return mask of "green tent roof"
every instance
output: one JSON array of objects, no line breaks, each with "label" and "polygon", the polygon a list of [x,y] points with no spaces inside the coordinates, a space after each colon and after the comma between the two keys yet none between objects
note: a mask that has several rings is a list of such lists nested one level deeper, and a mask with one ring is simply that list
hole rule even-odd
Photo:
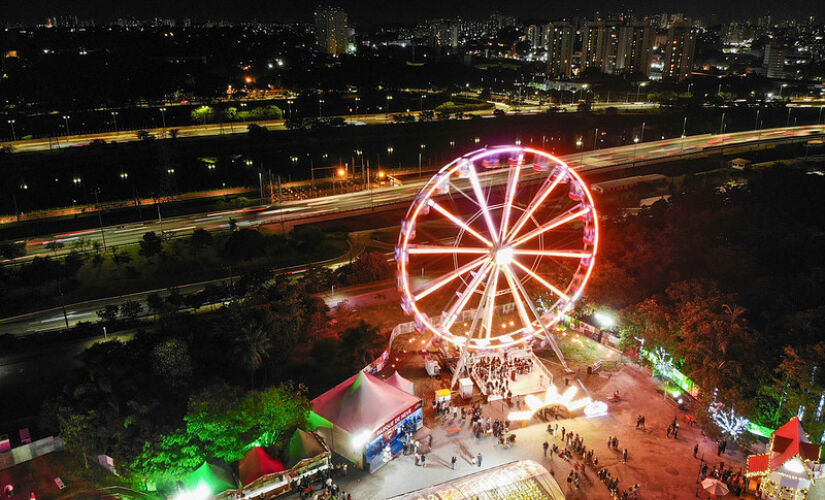
[{"label": "green tent roof", "polygon": [[316,436],[297,428],[290,439],[288,449],[287,466],[292,467],[300,461],[307,458],[311,458],[320,455],[326,451]]},{"label": "green tent roof", "polygon": [[183,481],[185,486],[188,491],[194,491],[198,486],[202,482],[208,486],[213,496],[227,490],[236,488],[237,486],[230,471],[226,467],[206,462],[203,465],[185,477]]}]

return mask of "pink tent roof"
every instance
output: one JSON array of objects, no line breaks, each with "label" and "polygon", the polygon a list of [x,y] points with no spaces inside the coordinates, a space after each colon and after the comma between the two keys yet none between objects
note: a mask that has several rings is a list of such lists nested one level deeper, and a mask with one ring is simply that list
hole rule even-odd
[{"label": "pink tent roof", "polygon": [[250,448],[238,464],[240,478],[243,485],[246,485],[259,478],[265,475],[284,471],[286,469],[280,460],[272,458],[263,448],[255,446]]},{"label": "pink tent roof", "polygon": [[367,430],[375,431],[395,417],[420,401],[420,399],[401,390],[366,372],[360,372],[311,401],[314,411],[334,424],[351,433]]},{"label": "pink tent roof", "polygon": [[391,376],[384,380],[388,384],[394,387],[410,394],[414,395],[414,383],[400,375],[397,370]]}]

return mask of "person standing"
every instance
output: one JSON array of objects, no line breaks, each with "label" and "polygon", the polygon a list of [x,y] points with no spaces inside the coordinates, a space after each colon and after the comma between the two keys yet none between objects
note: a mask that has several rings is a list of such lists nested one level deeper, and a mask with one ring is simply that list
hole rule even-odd
[{"label": "person standing", "polygon": [[477,464],[479,468],[481,467],[482,463],[482,454],[479,452],[477,455]]},{"label": "person standing", "polygon": [[426,455],[422,453],[421,456],[421,466],[424,467],[425,467]]},{"label": "person standing", "polygon": [[420,463],[420,457],[418,453],[416,452],[414,455],[415,460],[415,464],[417,467]]},{"label": "person standing", "polygon": [[697,453],[698,455],[699,446],[697,442],[693,450],[693,454],[694,458],[697,458]]},{"label": "person standing", "polygon": [[628,450],[626,447],[623,451],[623,459],[624,463],[627,463],[628,459]]},{"label": "person standing", "polygon": [[451,461],[451,466],[454,471],[456,468],[457,458],[456,456],[452,456]]},{"label": "person standing", "polygon": [[547,456],[547,452],[549,447],[549,445],[547,441],[546,440],[543,444],[543,452],[545,457]]}]

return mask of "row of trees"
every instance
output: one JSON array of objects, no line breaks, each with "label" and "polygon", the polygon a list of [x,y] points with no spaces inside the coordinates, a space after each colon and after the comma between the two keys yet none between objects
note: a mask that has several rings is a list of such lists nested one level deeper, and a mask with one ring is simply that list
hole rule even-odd
[{"label": "row of trees", "polygon": [[249,109],[231,106],[221,109],[217,109],[211,106],[203,105],[191,111],[191,118],[194,122],[203,124],[226,121],[228,122],[243,121],[276,120],[282,119],[283,113],[281,109],[274,105],[267,105],[259,106]]},{"label": "row of trees", "polygon": [[825,362],[825,274],[822,270],[825,224],[817,211],[810,208],[825,185],[823,178],[790,168],[775,168],[752,175],[746,186],[721,192],[700,182],[690,182],[668,202],[660,201],[637,217],[615,217],[604,225],[599,265],[588,290],[589,307],[609,307],[621,311],[621,335],[628,350],[640,346],[636,338],[645,339],[645,348],[664,347],[674,354],[680,367],[701,387],[704,405],[714,398],[760,424],[775,428],[793,415],[801,415],[807,430],[818,437],[825,429],[821,406],[825,389],[825,374],[821,368]]},{"label": "row of trees", "polygon": [[[303,425],[309,406],[308,398],[325,390],[368,363],[383,349],[385,339],[369,324],[340,325],[331,323],[326,305],[303,284],[283,275],[271,280],[259,274],[242,277],[243,293],[216,311],[196,314],[181,312],[166,299],[154,309],[158,319],[127,342],[111,341],[93,345],[80,356],[81,366],[67,382],[61,394],[43,404],[41,427],[61,433],[70,451],[86,464],[90,456],[105,453],[115,458],[120,475],[138,485],[151,481],[169,486],[208,459],[237,460],[253,439],[264,445],[279,444],[295,426]],[[116,314],[128,314],[128,308]]]}]

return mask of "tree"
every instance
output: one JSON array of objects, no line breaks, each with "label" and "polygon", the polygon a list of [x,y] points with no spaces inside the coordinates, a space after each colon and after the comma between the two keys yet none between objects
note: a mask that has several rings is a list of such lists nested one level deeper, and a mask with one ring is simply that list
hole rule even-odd
[{"label": "tree", "polygon": [[139,302],[134,300],[130,300],[120,305],[120,314],[121,318],[126,319],[131,322],[135,321],[138,315],[142,312],[143,308],[142,304]]},{"label": "tree", "polygon": [[190,244],[193,250],[197,252],[212,245],[213,241],[211,233],[207,230],[200,228],[194,230],[192,237],[190,239]]},{"label": "tree", "polygon": [[341,336],[342,346],[342,351],[348,355],[352,360],[355,366],[359,368],[367,365],[378,355],[385,346],[385,341],[379,334],[377,328],[370,325],[362,320],[358,326],[347,329]]},{"label": "tree", "polygon": [[355,284],[373,282],[388,279],[394,275],[394,266],[388,261],[384,255],[379,252],[365,252],[358,257],[352,264],[342,268],[342,272],[346,277],[345,281],[349,284]]},{"label": "tree", "polygon": [[116,321],[118,312],[119,309],[117,305],[107,304],[104,308],[96,312],[97,316],[106,324],[112,324]]},{"label": "tree", "polygon": [[250,375],[250,381],[254,384],[254,375],[263,364],[264,360],[268,357],[272,347],[272,343],[268,329],[266,325],[256,318],[247,318],[247,322],[241,326],[239,334],[235,339],[233,346],[233,358],[243,366]]},{"label": "tree", "polygon": [[25,243],[17,243],[8,241],[0,242],[0,256],[6,259],[13,259],[27,255],[26,254],[26,247]]},{"label": "tree", "polygon": [[190,381],[193,373],[192,360],[188,346],[183,341],[173,338],[162,341],[151,350],[151,357],[152,367],[155,374],[172,388],[178,388],[186,386]]},{"label": "tree", "polygon": [[243,228],[232,233],[225,245],[225,252],[228,258],[235,261],[247,261],[264,255],[266,249],[264,236],[256,230]]},{"label": "tree", "polygon": [[96,412],[78,413],[64,407],[59,413],[60,436],[69,452],[81,459],[85,468],[89,468],[88,456],[102,450],[102,424]]},{"label": "tree", "polygon": [[199,123],[203,124],[214,121],[215,117],[215,111],[212,107],[204,105],[197,108],[192,111],[190,115],[192,120]]},{"label": "tree", "polygon": [[140,247],[139,254],[147,258],[162,254],[163,248],[163,240],[154,232],[149,231],[145,233],[139,243]]},{"label": "tree", "polygon": [[163,313],[168,307],[166,303],[160,296],[158,293],[153,293],[147,296],[146,301],[149,308],[153,313],[157,315]]}]

